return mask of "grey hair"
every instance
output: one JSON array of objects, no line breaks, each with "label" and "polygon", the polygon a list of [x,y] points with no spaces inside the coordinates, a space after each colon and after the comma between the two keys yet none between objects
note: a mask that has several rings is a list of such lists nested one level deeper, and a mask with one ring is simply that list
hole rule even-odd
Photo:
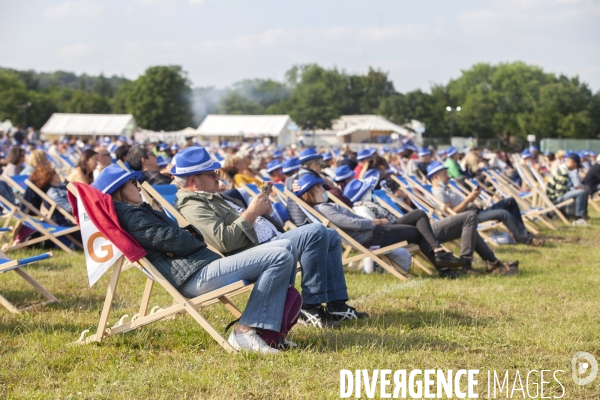
[{"label": "grey hair", "polygon": [[183,189],[186,185],[187,187],[188,180],[188,176],[182,177],[180,177],[174,176],[172,183],[174,185],[178,188],[176,189]]}]

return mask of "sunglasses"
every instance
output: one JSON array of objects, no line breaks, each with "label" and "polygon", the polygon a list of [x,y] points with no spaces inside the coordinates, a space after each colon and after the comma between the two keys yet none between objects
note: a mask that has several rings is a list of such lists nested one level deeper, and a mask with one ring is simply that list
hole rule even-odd
[{"label": "sunglasses", "polygon": [[137,180],[134,177],[130,182],[132,183],[134,187],[138,188],[139,187],[138,184]]},{"label": "sunglasses", "polygon": [[212,176],[214,178],[218,177],[218,170],[213,170],[213,171],[206,173],[195,174],[197,175],[195,176],[200,176],[205,175]]}]

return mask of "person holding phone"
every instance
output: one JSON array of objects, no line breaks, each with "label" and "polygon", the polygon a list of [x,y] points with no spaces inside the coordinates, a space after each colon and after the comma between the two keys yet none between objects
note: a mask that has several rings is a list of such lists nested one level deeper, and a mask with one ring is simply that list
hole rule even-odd
[{"label": "person holding phone", "polygon": [[430,164],[427,176],[432,183],[432,194],[449,208],[458,214],[467,211],[472,211],[476,213],[479,223],[492,220],[497,220],[503,223],[508,229],[517,242],[538,247],[542,246],[546,241],[543,237],[534,235],[527,231],[522,219],[520,210],[517,203],[513,197],[505,199],[494,204],[484,210],[475,205],[474,201],[478,198],[481,193],[481,187],[479,186],[464,198],[451,190],[448,185],[450,179],[447,172],[447,168],[441,163],[436,161]]}]

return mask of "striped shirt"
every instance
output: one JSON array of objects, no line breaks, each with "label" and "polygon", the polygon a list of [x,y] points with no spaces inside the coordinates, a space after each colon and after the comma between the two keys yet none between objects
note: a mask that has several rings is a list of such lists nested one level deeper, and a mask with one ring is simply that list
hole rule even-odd
[{"label": "striped shirt", "polygon": [[568,190],[570,181],[568,168],[563,164],[558,167],[558,168],[551,176],[548,182],[546,190],[547,195],[550,200],[554,200],[564,195]]}]

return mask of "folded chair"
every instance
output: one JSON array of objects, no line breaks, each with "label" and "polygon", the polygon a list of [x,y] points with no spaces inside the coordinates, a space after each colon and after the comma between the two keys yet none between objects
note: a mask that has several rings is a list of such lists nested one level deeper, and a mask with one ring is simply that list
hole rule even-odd
[{"label": "folded chair", "polygon": [[321,223],[326,227],[334,229],[341,236],[343,240],[351,246],[351,248],[360,254],[356,256],[343,258],[344,264],[370,257],[373,261],[377,263],[388,272],[394,276],[402,280],[408,279],[409,275],[400,268],[405,274],[400,272],[389,263],[383,260],[380,256],[391,251],[399,248],[406,247],[407,243],[406,241],[375,250],[368,249],[354,239],[341,229],[336,226],[325,217],[298,197],[292,192],[286,189],[285,193],[287,197],[297,203],[306,215],[314,222]]},{"label": "folded chair", "polygon": [[52,252],[50,252],[18,260],[12,260],[3,253],[0,252],[0,274],[6,273],[10,271],[13,271],[23,278],[28,283],[36,289],[41,295],[45,297],[47,301],[19,309],[4,297],[0,294],[0,303],[12,313],[20,313],[32,309],[32,308],[54,303],[59,303],[59,300],[50,292],[22,269],[24,266],[52,257]]},{"label": "folded chair", "polygon": [[[166,318],[181,312],[186,312],[220,345],[229,352],[236,352],[227,341],[210,323],[200,312],[200,308],[220,302],[238,319],[241,315],[241,311],[229,300],[228,296],[233,296],[246,291],[251,283],[241,280],[208,293],[189,299],[185,297],[144,257],[133,264],[147,276],[146,283],[138,313],[132,316],[130,322],[124,322],[127,315],[121,317],[117,323],[111,327],[107,327],[110,313],[124,262],[124,255],[115,262],[98,326],[97,333],[85,338],[86,329],[74,344],[82,344],[101,341],[106,338],[117,334],[133,330],[140,327]],[[165,289],[173,299],[173,305],[163,309],[155,310],[156,306],[148,313],[149,304],[153,288],[156,283]],[[69,190],[76,196],[77,192],[73,186],[69,184]]]},{"label": "folded chair", "polygon": [[76,221],[72,214],[60,206],[45,193],[32,182],[26,178],[24,183],[40,197],[48,206],[47,210],[44,213],[44,210],[40,210],[42,214],[44,214],[46,218],[51,218],[55,211],[58,212],[64,216],[66,220],[76,225]]}]

